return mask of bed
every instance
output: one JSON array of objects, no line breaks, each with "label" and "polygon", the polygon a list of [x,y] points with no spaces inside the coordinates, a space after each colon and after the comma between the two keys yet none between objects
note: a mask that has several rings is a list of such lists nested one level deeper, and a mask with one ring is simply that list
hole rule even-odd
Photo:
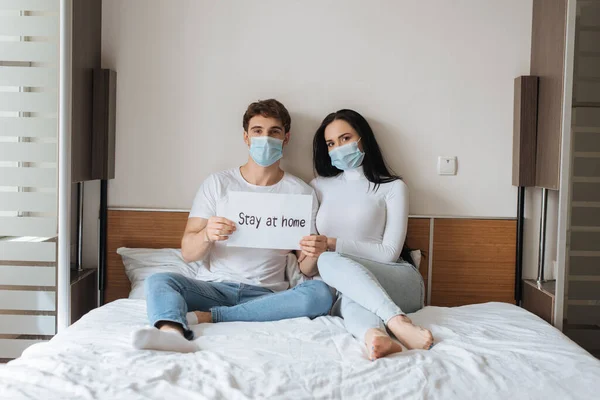
[{"label": "bed", "polygon": [[436,338],[436,344],[431,351],[407,351],[372,362],[367,360],[363,347],[346,332],[340,319],[333,317],[323,317],[313,320],[303,318],[269,323],[228,323],[195,325],[194,329],[200,351],[189,354],[133,350],[128,338],[132,330],[147,325],[144,300],[119,299],[93,311],[47,343],[35,345],[26,350],[22,357],[0,368],[0,398],[63,399],[240,399],[257,398],[280,399],[510,399],[594,399],[600,392],[600,362],[541,319],[516,306],[502,303],[490,303],[451,308],[427,307],[411,316],[414,321],[432,330]]},{"label": "bed", "polygon": [[116,249],[121,246],[165,248],[177,246],[186,216],[173,216],[160,212],[149,217],[143,213],[113,213],[108,224],[106,304],[94,310],[48,342],[35,345],[27,349],[20,358],[0,367],[0,399],[241,399],[258,398],[281,399],[508,399],[596,399],[600,390],[600,362],[542,319],[512,304],[495,302],[454,307],[426,307],[410,316],[414,322],[432,330],[436,344],[430,351],[410,350],[372,362],[368,360],[363,345],[345,331],[342,320],[329,316],[311,320],[304,318],[266,323],[226,323],[197,325],[193,327],[200,351],[188,354],[134,350],[130,343],[130,332],[147,324],[144,300],[126,298],[131,287]]}]

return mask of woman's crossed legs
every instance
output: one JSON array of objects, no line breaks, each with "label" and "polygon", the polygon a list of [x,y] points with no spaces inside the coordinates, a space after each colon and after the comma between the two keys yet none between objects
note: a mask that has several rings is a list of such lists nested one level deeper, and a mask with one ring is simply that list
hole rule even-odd
[{"label": "woman's crossed legs", "polygon": [[423,281],[418,271],[409,264],[391,264],[377,262],[332,252],[321,255],[319,259],[319,271],[324,281],[343,294],[334,307],[334,313],[343,317],[347,328],[354,336],[365,341],[371,359],[379,358],[389,354],[401,351],[401,347],[388,336],[386,326],[400,342],[410,349],[428,349],[432,346],[433,338],[430,331],[416,325],[406,316],[404,312],[414,312],[422,308],[424,293]]}]

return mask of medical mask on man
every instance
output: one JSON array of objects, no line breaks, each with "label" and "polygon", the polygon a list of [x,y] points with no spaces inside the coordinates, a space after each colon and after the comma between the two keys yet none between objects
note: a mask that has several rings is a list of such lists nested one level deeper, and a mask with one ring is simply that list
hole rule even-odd
[{"label": "medical mask on man", "polygon": [[359,167],[362,163],[364,159],[365,153],[361,151],[358,147],[358,143],[362,138],[357,141],[338,147],[330,151],[329,154],[333,166],[341,170],[345,170],[352,169]]},{"label": "medical mask on man", "polygon": [[252,137],[249,152],[253,160],[259,165],[263,167],[267,167],[273,164],[277,161],[282,158],[283,140],[267,136],[261,136],[257,137]]}]

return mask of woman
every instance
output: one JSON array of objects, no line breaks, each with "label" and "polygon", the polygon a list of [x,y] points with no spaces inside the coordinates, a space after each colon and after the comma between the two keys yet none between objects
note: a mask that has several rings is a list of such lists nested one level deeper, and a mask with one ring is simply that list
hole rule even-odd
[{"label": "woman", "polygon": [[415,325],[404,313],[420,310],[423,300],[423,281],[417,270],[408,263],[394,264],[399,258],[405,239],[408,220],[408,190],[403,181],[388,170],[371,128],[366,120],[357,112],[346,109],[327,115],[315,135],[313,145],[314,166],[318,177],[311,182],[321,203],[316,221],[319,234],[327,236],[327,251],[319,257],[318,266],[322,279],[342,294],[333,310],[344,319],[347,328],[358,340],[364,340],[371,360],[402,351],[402,347],[387,334],[386,327],[409,349],[430,349],[434,340],[430,331]]}]

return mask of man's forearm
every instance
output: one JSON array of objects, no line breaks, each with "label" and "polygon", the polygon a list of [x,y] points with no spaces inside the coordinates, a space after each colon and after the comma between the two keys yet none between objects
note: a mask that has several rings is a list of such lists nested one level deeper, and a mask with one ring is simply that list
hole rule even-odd
[{"label": "man's forearm", "polygon": [[307,256],[299,263],[299,268],[303,274],[309,277],[315,276],[318,272],[318,268],[317,263],[318,258],[311,257]]},{"label": "man's forearm", "polygon": [[211,245],[211,242],[207,240],[205,230],[205,228],[198,232],[191,232],[185,234],[182,240],[182,255],[183,259],[187,262],[192,262],[202,260],[206,255],[210,249]]}]

